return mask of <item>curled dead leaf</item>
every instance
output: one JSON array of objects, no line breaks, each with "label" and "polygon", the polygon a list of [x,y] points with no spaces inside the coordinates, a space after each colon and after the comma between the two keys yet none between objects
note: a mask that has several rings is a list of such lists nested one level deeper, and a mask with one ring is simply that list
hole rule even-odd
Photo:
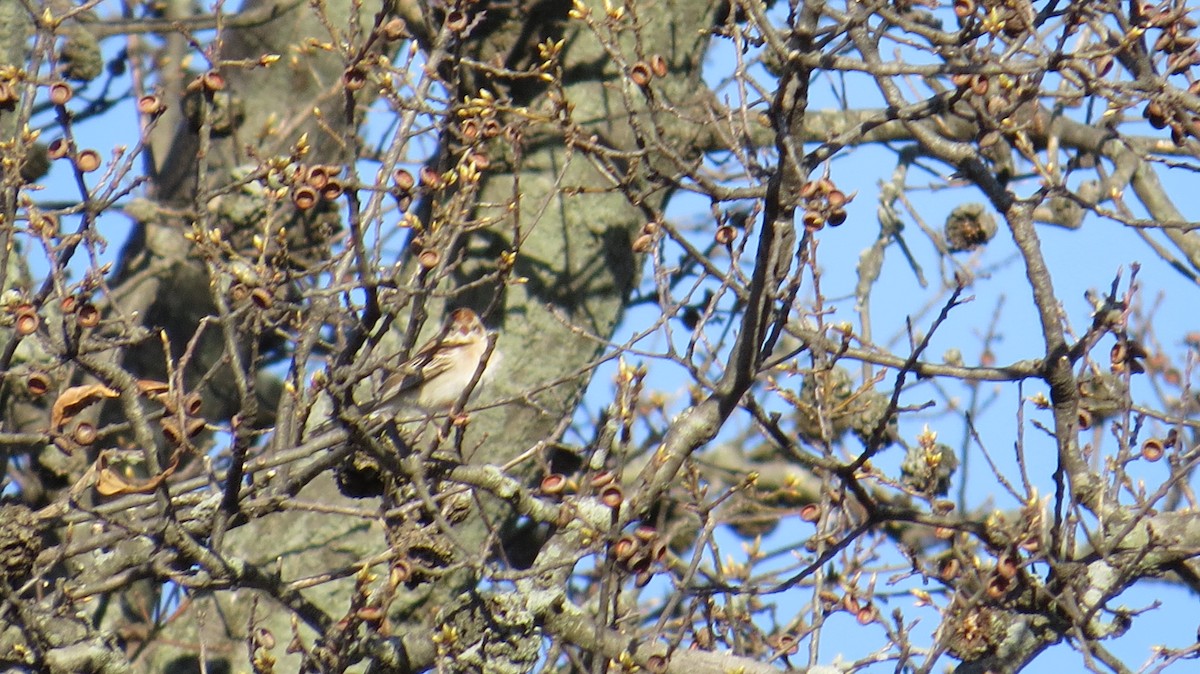
[{"label": "curled dead leaf", "polygon": [[97,474],[95,489],[100,496],[111,496],[138,493],[149,493],[154,491],[160,486],[162,482],[174,473],[178,465],[178,455],[174,457],[170,465],[160,473],[144,480],[127,478],[109,464],[109,454],[101,453],[96,462]]},{"label": "curled dead leaf", "polygon": [[67,388],[55,401],[51,413],[51,429],[59,430],[76,415],[86,407],[102,399],[119,397],[119,392],[101,384],[90,384]]}]

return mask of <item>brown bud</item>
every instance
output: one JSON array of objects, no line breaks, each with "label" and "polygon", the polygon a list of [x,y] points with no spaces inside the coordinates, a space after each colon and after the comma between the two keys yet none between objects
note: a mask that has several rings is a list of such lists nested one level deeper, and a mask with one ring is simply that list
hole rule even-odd
[{"label": "brown bud", "polygon": [[631,80],[640,87],[646,87],[651,81],[653,74],[648,64],[642,61],[638,61],[630,67],[629,76]]},{"label": "brown bud", "polygon": [[343,75],[343,82],[345,89],[352,92],[360,90],[367,84],[367,75],[365,71],[358,67],[352,67],[345,71]]},{"label": "brown bud", "polygon": [[100,323],[101,315],[99,310],[94,304],[88,303],[83,303],[78,308],[76,312],[76,320],[78,325],[85,328],[94,328]]},{"label": "brown bud", "polygon": [[52,84],[49,91],[49,99],[52,104],[58,106],[64,105],[72,99],[73,95],[73,88],[68,83],[59,81]]},{"label": "brown bud", "polygon": [[144,95],[139,98],[137,106],[140,113],[150,116],[156,116],[160,114],[166,109],[158,95]]},{"label": "brown bud", "polygon": [[313,208],[318,203],[318,194],[313,188],[307,185],[301,185],[294,188],[291,195],[293,203],[297,208],[303,211]]},{"label": "brown bud", "polygon": [[90,149],[86,149],[79,152],[75,158],[75,165],[78,170],[84,173],[93,172],[100,168],[102,161],[100,154],[96,150]]}]

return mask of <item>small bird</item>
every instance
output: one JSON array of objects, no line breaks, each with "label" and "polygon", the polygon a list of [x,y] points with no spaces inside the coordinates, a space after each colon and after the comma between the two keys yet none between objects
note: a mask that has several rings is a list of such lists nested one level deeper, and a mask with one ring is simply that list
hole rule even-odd
[{"label": "small bird", "polygon": [[[383,381],[375,400],[361,406],[370,411],[371,416],[395,416],[405,413],[416,416],[448,412],[461,397],[475,377],[488,346],[488,334],[477,314],[469,308],[459,308],[451,312],[443,329]],[[492,353],[486,370],[481,377],[481,382],[498,361],[498,354]]]}]

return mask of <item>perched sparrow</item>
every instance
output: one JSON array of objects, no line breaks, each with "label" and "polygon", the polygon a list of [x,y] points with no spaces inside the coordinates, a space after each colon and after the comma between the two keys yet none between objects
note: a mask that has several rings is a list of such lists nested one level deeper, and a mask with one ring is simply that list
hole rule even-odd
[{"label": "perched sparrow", "polygon": [[[488,339],[486,330],[474,311],[461,307],[451,312],[443,329],[382,382],[375,401],[362,406],[370,410],[372,416],[408,414],[446,413],[461,397],[474,377],[487,348]],[[494,352],[489,360],[489,367],[497,362],[497,356]]]}]

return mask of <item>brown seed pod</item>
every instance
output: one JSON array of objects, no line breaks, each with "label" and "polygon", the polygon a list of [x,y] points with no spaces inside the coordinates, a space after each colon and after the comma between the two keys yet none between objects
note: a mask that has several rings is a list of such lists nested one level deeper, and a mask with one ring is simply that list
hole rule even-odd
[{"label": "brown seed pod", "polygon": [[661,78],[666,76],[669,72],[669,65],[665,58],[660,54],[655,54],[650,57],[650,67],[655,76]]},{"label": "brown seed pod", "polygon": [[52,104],[58,106],[64,105],[72,99],[73,95],[73,88],[68,83],[59,81],[50,85],[49,95],[49,99]]},{"label": "brown seed pod", "polygon": [[12,86],[8,81],[0,80],[0,107],[7,109],[11,109],[16,106],[13,105],[17,99]]},{"label": "brown seed pod", "polygon": [[718,226],[714,236],[716,242],[720,245],[725,246],[729,246],[736,240],[737,234],[736,230],[734,227],[727,225]]},{"label": "brown seed pod", "polygon": [[344,191],[343,184],[339,181],[331,178],[320,190],[321,198],[327,201],[333,201],[339,198],[343,195]]},{"label": "brown seed pod", "polygon": [[638,588],[644,588],[653,578],[653,574],[650,570],[646,570],[637,574],[635,581],[635,586]]},{"label": "brown seed pod", "polygon": [[565,492],[568,481],[565,475],[557,473],[555,473],[544,476],[539,487],[542,493],[550,495],[559,495]]},{"label": "brown seed pod", "polygon": [[100,323],[101,317],[100,311],[94,304],[88,303],[84,303],[78,306],[76,313],[76,320],[78,325],[85,328],[94,328]]},{"label": "brown seed pod", "polygon": [[801,520],[807,522],[816,522],[820,516],[820,507],[813,502],[802,507],[799,514]]},{"label": "brown seed pod", "polygon": [[939,526],[934,528],[934,536],[939,539],[944,540],[948,540],[954,536],[954,529],[949,527]]},{"label": "brown seed pod", "polygon": [[957,558],[949,557],[942,560],[939,566],[938,576],[944,581],[949,582],[957,577],[961,568],[961,564]]},{"label": "brown seed pod", "polygon": [[186,433],[188,437],[195,437],[205,430],[206,424],[204,420],[199,418],[191,418],[187,420],[186,427]]},{"label": "brown seed pod", "polygon": [[426,269],[433,269],[439,264],[441,255],[438,251],[430,249],[431,250],[425,250],[420,253],[418,260],[421,266]]},{"label": "brown seed pod", "polygon": [[235,304],[239,304],[249,296],[249,288],[244,283],[238,282],[231,285],[229,292],[229,297]]},{"label": "brown seed pod", "polygon": [[386,617],[386,613],[380,606],[365,606],[356,611],[356,617],[364,622],[372,624],[378,624]]},{"label": "brown seed pod", "polygon": [[619,485],[613,484],[607,486],[600,491],[599,497],[602,503],[607,506],[614,509],[619,508],[623,502],[623,491]]},{"label": "brown seed pod", "polygon": [[868,604],[860,608],[856,613],[856,620],[861,625],[866,625],[875,621],[878,616],[878,611],[873,604]]},{"label": "brown seed pod", "polygon": [[67,157],[70,152],[69,142],[64,138],[59,138],[50,142],[47,148],[47,154],[50,159],[55,160]]},{"label": "brown seed pod", "polygon": [[182,444],[185,438],[185,434],[180,429],[177,419],[173,417],[164,417],[159,424],[164,437],[169,444],[173,446],[178,446]]},{"label": "brown seed pod", "polygon": [[849,200],[846,194],[839,190],[833,190],[826,197],[828,204],[831,209],[837,209],[843,207]]},{"label": "brown seed pod", "polygon": [[953,10],[956,16],[960,19],[966,19],[975,13],[976,8],[976,4],[974,0],[955,0],[953,4]]},{"label": "brown seed pod", "polygon": [[[484,138],[489,139],[493,138],[499,135],[503,129],[498,121],[493,118],[483,120],[482,131]],[[509,137],[510,143],[514,145],[518,144],[519,137]],[[510,129],[513,133],[517,133],[515,129],[510,127]]]},{"label": "brown seed pod", "polygon": [[632,250],[636,253],[645,253],[650,251],[653,245],[653,236],[649,234],[641,234],[632,242]]},{"label": "brown seed pod", "polygon": [[630,559],[641,547],[636,538],[631,535],[627,534],[617,539],[612,548],[613,557],[619,562],[623,563]]},{"label": "brown seed pod", "polygon": [[393,180],[396,187],[400,192],[409,192],[415,185],[415,180],[413,176],[409,171],[402,169],[396,169],[393,174]]},{"label": "brown seed pod", "polygon": [[1149,101],[1143,110],[1143,116],[1150,124],[1153,128],[1161,130],[1167,126],[1167,117],[1164,109],[1158,101]]},{"label": "brown seed pod", "polygon": [[838,208],[831,211],[828,216],[828,224],[833,227],[837,227],[844,224],[848,216],[846,210]]},{"label": "brown seed pod", "polygon": [[367,75],[365,71],[358,67],[352,67],[345,71],[343,75],[343,84],[346,90],[353,92],[360,90],[367,84]]},{"label": "brown seed pod", "polygon": [[477,151],[470,154],[470,161],[478,171],[484,171],[488,169],[490,165],[490,159],[487,154]]},{"label": "brown seed pod", "polygon": [[633,534],[638,540],[644,543],[650,543],[657,539],[658,535],[658,532],[656,528],[647,524],[642,524],[634,529]]},{"label": "brown seed pod", "polygon": [[97,438],[97,430],[93,424],[86,422],[80,422],[75,427],[72,433],[72,438],[79,446],[89,446],[94,443]]},{"label": "brown seed pod", "polygon": [[986,592],[991,599],[996,600],[1003,598],[1008,592],[1012,585],[1011,580],[998,575],[992,577],[987,585]]},{"label": "brown seed pod", "polygon": [[405,582],[412,576],[412,566],[407,560],[399,559],[393,563],[389,573],[389,582],[393,589]]},{"label": "brown seed pod", "polygon": [[268,629],[259,627],[255,630],[254,637],[259,646],[265,649],[270,650],[276,646],[276,640],[273,633]]},{"label": "brown seed pod", "polygon": [[261,287],[254,287],[249,294],[251,301],[260,309],[265,310],[271,308],[274,303],[274,295],[268,290]]},{"label": "brown seed pod", "polygon": [[316,191],[311,187],[307,185],[302,185],[293,189],[291,195],[293,203],[297,208],[303,211],[313,208],[318,202],[319,197]]},{"label": "brown seed pod", "polygon": [[444,183],[443,179],[440,173],[431,167],[425,166],[420,169],[420,183],[427,188],[434,190],[440,189]]},{"label": "brown seed pod", "polygon": [[835,184],[827,177],[822,177],[817,182],[817,189],[819,194],[823,196],[829,194],[836,188]]},{"label": "brown seed pod", "polygon": [[959,89],[967,89],[971,84],[973,77],[971,74],[965,73],[955,73],[950,75],[950,81]]},{"label": "brown seed pod", "polygon": [[645,662],[645,669],[652,674],[665,674],[668,669],[668,659],[663,655],[655,654],[648,657]]},{"label": "brown seed pod", "polygon": [[409,37],[406,22],[402,19],[398,17],[394,17],[385,23],[381,28],[380,32],[384,39],[390,41],[397,41]]},{"label": "brown seed pod", "polygon": [[1019,559],[1012,555],[1004,555],[997,560],[996,570],[999,575],[1010,580],[1016,576],[1019,569]]},{"label": "brown seed pod", "polygon": [[326,186],[331,178],[328,170],[325,166],[319,165],[315,165],[308,168],[304,175],[304,182],[316,190],[320,190]]},{"label": "brown seed pod", "polygon": [[652,559],[646,550],[641,550],[627,560],[626,567],[630,572],[636,573],[640,573],[649,571],[652,565]]},{"label": "brown seed pod", "polygon": [[650,66],[646,63],[642,61],[638,61],[630,67],[629,76],[631,80],[640,87],[646,87],[650,82],[653,76]]},{"label": "brown seed pod", "polygon": [[1151,462],[1155,462],[1161,459],[1165,452],[1165,448],[1163,442],[1156,438],[1150,438],[1143,442],[1141,449],[1141,455],[1143,459]]},{"label": "brown seed pod", "polygon": [[201,77],[201,82],[203,90],[209,93],[223,91],[226,87],[226,81],[222,74],[215,70],[208,70]]},{"label": "brown seed pod", "polygon": [[818,193],[818,183],[815,181],[808,181],[803,184],[798,193],[801,199],[811,199]]},{"label": "brown seed pod", "polygon": [[87,173],[93,172],[100,168],[102,161],[100,154],[96,150],[90,149],[81,150],[76,156],[74,162],[76,167],[80,172]]},{"label": "brown seed pod", "polygon": [[802,222],[805,228],[810,231],[816,231],[822,229],[825,223],[825,216],[818,212],[819,211],[809,210],[804,213],[802,218]]},{"label": "brown seed pod", "polygon": [[183,410],[187,416],[198,416],[201,411],[203,403],[202,397],[194,391],[184,396],[183,401]]},{"label": "brown seed pod", "polygon": [[978,96],[983,96],[987,94],[989,90],[989,83],[986,76],[977,74],[972,78],[971,85],[972,94],[973,93]]},{"label": "brown seed pod", "polygon": [[40,324],[40,318],[35,312],[22,312],[17,314],[15,322],[15,328],[18,335],[23,336],[28,336],[34,334],[37,330]]},{"label": "brown seed pod", "polygon": [[446,15],[445,24],[446,28],[453,33],[460,33],[468,28],[468,18],[465,12],[456,9],[451,11]]},{"label": "brown seed pod", "polygon": [[165,106],[159,96],[151,94],[141,96],[138,100],[137,107],[140,113],[150,116],[156,116],[160,114],[165,110]]},{"label": "brown seed pod", "polygon": [[471,117],[462,121],[459,127],[459,134],[464,140],[473,141],[477,139],[481,133],[480,123],[477,118]]},{"label": "brown seed pod", "polygon": [[1080,430],[1085,431],[1090,429],[1093,424],[1093,417],[1091,412],[1085,409],[1080,408],[1078,414],[1077,423]]},{"label": "brown seed pod", "polygon": [[26,379],[26,388],[30,396],[39,397],[48,393],[51,387],[52,383],[50,379],[46,374],[39,372],[31,372]]},{"label": "brown seed pod", "polygon": [[589,482],[592,489],[599,489],[613,483],[615,479],[615,473],[610,470],[602,470],[592,476]]}]

